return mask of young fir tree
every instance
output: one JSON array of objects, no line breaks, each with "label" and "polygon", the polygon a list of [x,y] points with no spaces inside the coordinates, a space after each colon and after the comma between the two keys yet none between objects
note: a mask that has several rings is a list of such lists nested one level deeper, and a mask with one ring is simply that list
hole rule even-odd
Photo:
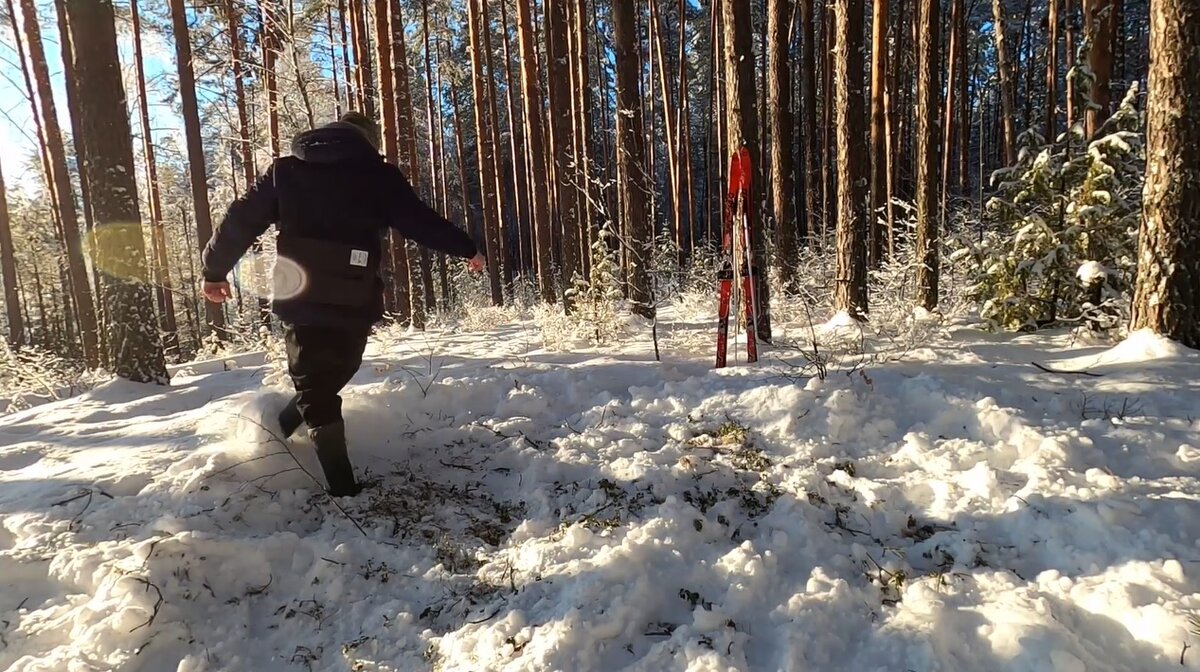
[{"label": "young fir tree", "polygon": [[1136,107],[1138,87],[1134,84],[1117,112],[1108,120],[1089,144],[1084,140],[1082,124],[1076,124],[1063,143],[1046,145],[1038,133],[1031,130],[1021,135],[1018,165],[997,173],[999,194],[988,201],[987,216],[990,231],[978,245],[968,245],[955,254],[958,259],[974,254],[978,271],[972,293],[982,304],[981,316],[997,327],[1025,329],[1083,320],[1097,327],[1113,327],[1128,298],[1135,266],[1136,237],[1144,176],[1144,118]]},{"label": "young fir tree", "polygon": [[585,280],[580,274],[573,275],[572,286],[565,293],[573,306],[574,316],[579,323],[587,326],[591,332],[593,342],[598,345],[609,341],[619,333],[618,306],[623,297],[621,289],[620,271],[616,256],[610,248],[612,235],[607,223],[602,225],[590,249],[591,262],[588,276]]}]

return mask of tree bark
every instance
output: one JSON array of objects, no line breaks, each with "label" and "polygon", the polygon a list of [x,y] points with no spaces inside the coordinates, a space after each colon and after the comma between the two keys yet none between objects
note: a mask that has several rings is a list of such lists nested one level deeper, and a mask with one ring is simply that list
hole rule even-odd
[{"label": "tree bark", "polygon": [[[945,219],[949,213],[948,200],[953,169],[958,165],[957,156],[954,150],[958,135],[959,125],[966,123],[965,119],[959,117],[960,99],[961,92],[957,89],[957,83],[961,77],[961,72],[965,67],[965,34],[964,0],[951,0],[952,6],[948,56],[949,64],[946,89],[947,93],[944,109],[944,133],[941,144],[940,225],[943,230],[947,227]],[[938,80],[940,81],[940,65],[935,63]],[[940,55],[940,45],[934,45]],[[919,194],[922,187],[918,186]]]},{"label": "tree bark", "polygon": [[[667,167],[668,185],[672,209],[672,230],[677,252],[681,254],[686,245],[681,198],[682,176],[680,172],[679,155],[679,146],[676,141],[677,108],[673,100],[673,92],[667,76],[667,62],[662,31],[661,19],[656,3],[652,0],[648,3],[654,60],[657,70],[660,102],[663,118],[664,142],[667,152]],[[656,174],[652,166],[652,175]]]},{"label": "tree bark", "polygon": [[1058,0],[1047,0],[1047,25],[1048,37],[1047,41],[1046,86],[1046,114],[1044,135],[1047,142],[1054,143],[1057,137],[1058,113],[1058,70],[1059,58],[1058,41],[1059,29]]},{"label": "tree bark", "polygon": [[178,354],[178,340],[174,301],[166,243],[166,236],[158,177],[155,150],[150,122],[141,35],[141,24],[138,9],[138,0],[130,0],[134,54],[139,97],[139,107],[147,183],[149,191],[149,209],[151,220],[151,259],[155,288],[155,296],[160,318],[159,324],[164,336],[166,350]]},{"label": "tree bark", "polygon": [[872,267],[878,267],[884,259],[888,234],[885,215],[888,203],[887,184],[887,170],[888,166],[886,144],[887,123],[886,86],[888,68],[887,57],[887,35],[889,23],[888,12],[888,0],[875,0],[873,7],[871,89],[871,185],[870,193],[871,203],[869,215],[870,244],[868,261]]},{"label": "tree bark", "polygon": [[1090,97],[1096,107],[1089,107],[1087,112],[1086,131],[1089,138],[1093,137],[1109,116],[1112,99],[1110,88],[1113,69],[1113,44],[1116,27],[1116,8],[1112,0],[1084,0],[1085,32],[1092,40],[1088,57],[1089,68],[1095,76]]},{"label": "tree bark", "polygon": [[939,38],[940,14],[939,0],[918,0],[918,102],[916,110],[917,144],[917,238],[916,242],[918,299],[921,307],[932,312],[938,305],[940,218],[938,214],[938,188],[940,184],[937,171],[941,165],[939,142],[942,138],[937,117],[941,79]]},{"label": "tree bark", "polygon": [[572,99],[573,103],[573,129],[575,140],[576,178],[579,182],[577,195],[580,202],[579,215],[578,255],[580,260],[579,271],[586,278],[590,271],[590,251],[593,227],[591,214],[596,204],[596,195],[592,182],[592,100],[588,62],[588,36],[585,6],[573,4],[571,49],[573,57]]},{"label": "tree bark", "polygon": [[612,5],[613,43],[616,59],[617,113],[617,157],[618,181],[621,191],[621,229],[628,236],[623,244],[629,260],[629,290],[634,312],[646,318],[654,317],[655,311],[649,268],[651,249],[652,225],[647,214],[646,201],[650,186],[645,164],[643,109],[639,87],[638,39],[636,34],[635,7],[632,2],[617,2]]},{"label": "tree bark", "polygon": [[331,5],[325,8],[326,27],[328,43],[328,53],[330,61],[330,79],[332,80],[334,91],[334,96],[335,114],[340,118],[343,114],[343,100],[341,94],[341,86],[339,80],[338,64],[335,44],[336,44],[332,15],[333,9]]},{"label": "tree bark", "polygon": [[[501,145],[500,115],[498,110],[497,71],[494,62],[490,23],[491,12],[487,0],[482,0],[484,23],[482,37],[485,56],[485,69],[492,75],[487,81],[486,99],[490,115],[496,195],[498,250],[498,258],[502,259],[501,276],[506,287],[514,287],[514,262],[525,254],[521,251],[522,245],[528,250],[529,270],[536,272],[533,223],[529,222],[523,227],[519,221],[514,228],[518,242],[517,254],[512,251],[512,237],[506,224],[505,203],[505,186]],[[520,157],[519,179],[528,186],[532,181],[530,155],[526,144]],[[512,73],[511,62],[506,58],[505,68],[506,76],[506,94],[512,96],[512,87],[519,86],[518,77]],[[528,241],[521,237],[523,228],[528,231]],[[504,1],[500,2],[502,17],[506,13]],[[532,203],[532,195],[528,195],[526,203]],[[517,127],[524,128],[524,122]],[[503,33],[507,38],[507,28]]]},{"label": "tree bark", "polygon": [[483,63],[486,56],[483,52],[482,31],[488,29],[482,0],[469,0],[468,23],[470,39],[472,67],[472,85],[474,97],[474,119],[476,128],[478,169],[480,178],[486,249],[489,262],[489,277],[493,304],[499,306],[503,304],[503,291],[500,279],[500,248],[496,184],[496,168],[492,130],[493,126],[489,108]]},{"label": "tree bark", "polygon": [[1016,163],[1015,96],[1015,83],[1006,45],[1006,21],[1004,0],[992,0],[993,14],[993,30],[997,53],[1002,105],[1003,153],[1005,164],[1010,167]]},{"label": "tree bark", "polygon": [[107,280],[105,296],[109,326],[112,371],[120,377],[137,382],[166,384],[169,380],[160,339],[154,326],[154,311],[138,205],[131,134],[119,60],[113,10],[110,0],[65,0],[80,97],[80,120],[90,148],[84,166],[92,188],[97,256],[96,262]]},{"label": "tree bark", "polygon": [[1071,69],[1077,64],[1077,47],[1075,37],[1075,20],[1074,3],[1081,0],[1064,0],[1065,44],[1067,52],[1066,63],[1068,75],[1066,79],[1066,124],[1068,129],[1077,122],[1075,106],[1076,92],[1076,86],[1074,80],[1069,74]]},{"label": "tree bark", "polygon": [[[394,165],[401,165],[399,154],[401,128],[401,118],[396,109],[398,103],[396,69],[393,64],[395,46],[389,47],[394,29],[392,22],[397,20],[392,14],[390,0],[376,0],[376,7],[374,27],[377,38],[375,42],[379,81],[381,122],[380,126],[385,159]],[[388,265],[392,273],[385,285],[385,297],[401,324],[411,324],[413,320],[411,276],[411,262],[407,242],[394,231],[388,231]],[[365,47],[365,37],[357,37],[355,43],[361,42],[360,47]],[[366,84],[360,79],[359,88],[362,92]],[[362,77],[363,73],[360,69],[357,74]]]},{"label": "tree bark", "polygon": [[378,106],[377,93],[374,87],[375,78],[368,37],[366,0],[349,0],[354,30],[355,50],[356,60],[355,64],[359,85],[359,94],[363,113],[370,118],[377,119]]},{"label": "tree bark", "polygon": [[[445,187],[441,128],[442,130],[441,108],[434,95],[435,83],[433,72],[430,33],[430,21],[429,0],[422,0],[422,33],[426,87],[426,120],[428,132],[430,190],[431,200],[444,214],[449,215]],[[442,252],[438,257],[438,271],[442,300],[440,305],[444,308],[449,307],[449,287],[446,255]],[[435,305],[430,296],[429,307]]]},{"label": "tree bark", "polygon": [[[356,90],[355,71],[350,58],[351,51],[357,48],[348,34],[347,27],[348,20],[353,27],[353,20],[347,9],[347,0],[338,0],[338,10],[344,80],[346,89],[346,108],[352,109],[362,104],[358,103],[359,94]],[[358,58],[358,53],[354,50],[354,55]]]},{"label": "tree bark", "polygon": [[41,121],[45,132],[51,172],[62,228],[62,236],[67,255],[67,268],[80,326],[85,362],[91,367],[98,366],[101,357],[97,322],[80,231],[74,191],[67,165],[66,156],[52,89],[49,70],[44,51],[36,8],[32,0],[21,0],[21,10],[31,65],[40,103]]},{"label": "tree bark", "polygon": [[[833,53],[835,48],[835,17],[833,8],[826,5],[823,0],[817,0],[822,2],[822,22],[823,46],[820,52],[823,81],[822,86],[822,98],[823,110],[821,127],[823,135],[821,146],[822,186],[822,208],[823,218],[821,236],[822,245],[826,243],[830,230],[840,224],[834,220],[838,217],[837,194],[837,173],[838,151],[835,118],[835,83],[834,76],[835,66]],[[858,138],[855,142],[862,142],[867,138]]]},{"label": "tree bark", "polygon": [[[391,64],[395,87],[398,142],[402,163],[407,165],[406,173],[414,188],[419,190],[421,183],[420,179],[419,156],[417,151],[412,88],[410,83],[404,20],[398,0],[390,0],[391,24],[390,40],[392,47]],[[406,243],[407,266],[409,271],[403,278],[408,283],[411,306],[411,324],[418,329],[424,329],[429,306],[435,304],[430,260],[426,248]]]},{"label": "tree bark", "polygon": [[806,211],[804,215],[807,223],[805,229],[808,236],[813,237],[824,218],[818,183],[819,168],[818,163],[817,118],[816,35],[816,18],[814,14],[814,0],[799,0],[800,6],[802,34],[801,41],[800,113],[801,118],[800,149],[802,157],[802,178],[804,185]]},{"label": "tree bark", "polygon": [[543,116],[543,99],[536,64],[534,29],[529,0],[517,0],[519,43],[522,66],[522,85],[527,146],[530,153],[532,198],[531,211],[536,233],[536,255],[538,262],[538,277],[542,300],[552,304],[556,299],[552,263],[552,227],[549,197],[549,183],[546,166],[547,157]]},{"label": "tree bark", "polygon": [[571,110],[572,106],[572,63],[569,45],[570,23],[567,0],[546,0],[546,27],[549,74],[549,102],[551,113],[552,156],[555,163],[555,179],[563,236],[562,240],[561,271],[564,307],[570,311],[570,301],[565,292],[571,285],[571,280],[579,270],[580,247],[579,242],[579,213],[580,207],[574,167],[576,162]]},{"label": "tree bark", "polygon": [[794,124],[789,35],[792,16],[792,3],[787,0],[768,0],[768,102],[771,137],[770,144],[771,160],[772,208],[779,252],[781,274],[785,287],[795,291],[797,258],[799,247],[799,233],[795,215],[794,186],[793,138]]},{"label": "tree bark", "polygon": [[[415,108],[409,71],[404,20],[399,0],[390,0],[391,21],[392,65],[395,81],[395,92],[397,99],[396,111],[399,116],[399,145],[407,160],[409,180],[418,193],[421,185],[419,159],[414,112]],[[410,269],[414,255],[418,263],[410,276],[410,283],[412,306],[412,325],[419,329],[424,329],[428,311],[436,304],[430,256],[427,248],[411,244],[407,246]]]},{"label": "tree bark", "polygon": [[[170,6],[176,50],[178,73],[187,147],[189,170],[199,248],[202,252],[210,239],[213,232],[206,172],[205,158],[195,86],[189,30],[183,0],[170,0]],[[225,321],[221,305],[205,301],[208,328],[216,331],[218,338],[225,338]],[[103,4],[111,12],[111,0],[67,0],[71,2]],[[77,62],[82,60],[81,55],[76,51]]]},{"label": "tree bark", "polygon": [[1200,78],[1200,0],[1150,0],[1150,61],[1147,116],[1147,171],[1139,240],[1138,273],[1132,308],[1132,329],[1149,329],[1194,349],[1200,349],[1200,151],[1200,109],[1190,103]]},{"label": "tree bark", "polygon": [[21,348],[25,343],[25,329],[18,290],[18,279],[7,199],[6,190],[2,167],[0,167],[0,277],[3,283],[8,329],[8,343],[14,348]]},{"label": "tree bark", "polygon": [[[279,111],[278,99],[279,95],[277,64],[281,41],[280,21],[276,4],[279,0],[262,0],[260,4],[261,10],[262,29],[260,37],[262,60],[267,98],[268,132],[269,144],[272,158],[278,157],[281,151]],[[182,0],[170,0],[178,3],[182,6]]]},{"label": "tree bark", "polygon": [[837,282],[834,307],[858,320],[864,319],[868,313],[867,276],[867,230],[869,218],[867,203],[868,172],[866,154],[866,103],[864,91],[864,68],[863,45],[865,22],[863,0],[836,0],[836,78],[836,123],[838,144],[841,149],[838,155]]}]

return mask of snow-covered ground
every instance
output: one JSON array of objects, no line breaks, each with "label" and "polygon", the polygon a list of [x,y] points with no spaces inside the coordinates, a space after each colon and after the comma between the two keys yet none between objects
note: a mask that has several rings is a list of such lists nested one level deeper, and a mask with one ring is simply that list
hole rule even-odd
[{"label": "snow-covered ground", "polygon": [[[831,363],[824,381],[794,353],[768,352],[760,364],[712,372],[710,325],[666,319],[661,327],[663,362],[654,362],[648,330],[611,347],[553,353],[528,321],[477,333],[435,333],[379,338],[344,398],[354,461],[372,486],[340,510],[320,494],[267,428],[286,391],[278,366],[254,356],[179,370],[169,390],[112,382],[80,396],[0,418],[0,670],[644,670],[774,670],[1068,672],[1200,669],[1200,355],[1140,333],[1113,349],[1072,345],[1070,335],[1000,336],[964,328],[940,331],[891,355]],[[306,470],[318,470],[307,438],[290,445]]]}]

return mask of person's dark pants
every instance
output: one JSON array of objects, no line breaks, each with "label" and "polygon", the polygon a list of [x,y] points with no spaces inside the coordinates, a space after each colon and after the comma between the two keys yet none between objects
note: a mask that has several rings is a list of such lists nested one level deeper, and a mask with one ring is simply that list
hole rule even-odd
[{"label": "person's dark pants", "polygon": [[302,423],[309,427],[332,495],[353,494],[357,489],[347,455],[340,392],[360,368],[370,329],[347,329],[285,324],[284,332],[289,371],[297,394],[281,413],[279,418],[285,438],[290,437]]},{"label": "person's dark pants", "polygon": [[348,329],[285,324],[284,332],[289,371],[297,393],[281,418],[285,433],[291,435],[301,422],[314,429],[342,421],[340,392],[359,370],[369,334],[368,330]]}]

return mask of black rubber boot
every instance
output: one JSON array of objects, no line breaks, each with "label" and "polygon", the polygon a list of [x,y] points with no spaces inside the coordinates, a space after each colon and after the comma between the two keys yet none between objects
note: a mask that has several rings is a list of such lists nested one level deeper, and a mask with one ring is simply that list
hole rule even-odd
[{"label": "black rubber boot", "polygon": [[334,497],[352,497],[360,493],[362,489],[355,479],[352,466],[348,458],[344,422],[339,422],[310,430],[309,434],[316,446],[317,455],[328,483],[328,493]]},{"label": "black rubber boot", "polygon": [[283,440],[290,439],[303,423],[302,417],[298,409],[298,396],[293,396],[287,405],[279,414],[278,419],[280,426]]}]

